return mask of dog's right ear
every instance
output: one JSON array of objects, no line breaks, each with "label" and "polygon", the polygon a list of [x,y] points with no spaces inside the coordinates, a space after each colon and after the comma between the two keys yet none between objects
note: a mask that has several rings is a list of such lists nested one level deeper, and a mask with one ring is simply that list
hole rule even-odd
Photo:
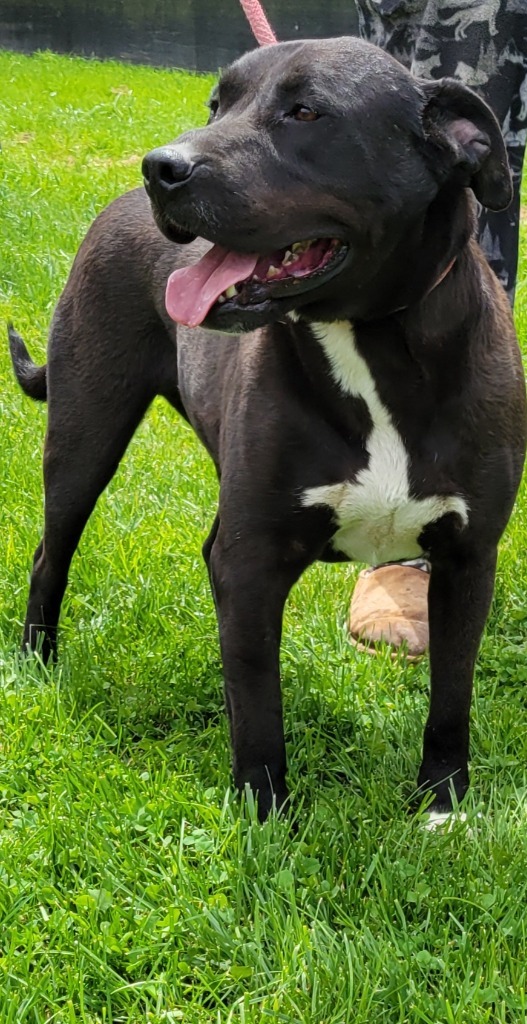
[{"label": "dog's right ear", "polygon": [[472,189],[476,197],[483,206],[495,211],[506,209],[512,200],[512,181],[505,147],[499,124],[492,110],[476,93],[456,80],[445,78],[435,81],[419,81],[425,100],[422,121],[428,146],[433,145],[436,158],[439,148],[450,172],[458,176],[460,183]]}]

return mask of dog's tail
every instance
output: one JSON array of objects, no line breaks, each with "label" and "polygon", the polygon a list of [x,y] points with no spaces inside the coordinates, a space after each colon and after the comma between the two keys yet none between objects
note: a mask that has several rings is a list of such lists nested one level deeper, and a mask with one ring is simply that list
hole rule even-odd
[{"label": "dog's tail", "polygon": [[32,360],[22,338],[10,323],[8,327],[8,333],[11,357],[14,370],[17,380],[23,391],[30,397],[39,401],[47,401],[47,365],[37,366]]}]

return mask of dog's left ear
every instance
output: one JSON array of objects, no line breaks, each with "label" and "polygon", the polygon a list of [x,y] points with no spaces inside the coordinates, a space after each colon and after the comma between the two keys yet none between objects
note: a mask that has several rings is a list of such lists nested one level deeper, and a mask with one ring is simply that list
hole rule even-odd
[{"label": "dog's left ear", "polygon": [[476,197],[483,206],[495,211],[506,209],[512,200],[512,181],[504,143],[499,124],[490,107],[473,91],[454,79],[444,78],[436,81],[426,81],[420,80],[419,84],[425,97],[425,105],[422,116],[427,141],[443,150],[448,147],[451,168],[456,168],[466,186],[472,188]]}]

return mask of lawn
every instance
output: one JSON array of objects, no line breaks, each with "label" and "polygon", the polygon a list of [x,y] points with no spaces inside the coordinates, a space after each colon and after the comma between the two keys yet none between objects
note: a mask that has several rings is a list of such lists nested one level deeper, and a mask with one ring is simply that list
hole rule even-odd
[{"label": "lawn", "polygon": [[[466,806],[468,821],[445,833],[428,833],[407,811],[417,773],[428,688],[428,664],[413,665],[357,654],[346,641],[344,623],[356,568],[315,566],[295,588],[287,607],[283,643],[283,684],[291,784],[298,829],[276,819],[261,827],[232,794],[215,617],[200,549],[213,516],[217,487],[210,463],[189,429],[161,399],[155,403],[88,525],[74,563],[63,612],[61,662],[49,672],[17,656],[30,566],[42,522],[41,454],[46,411],[23,396],[15,383],[4,343],[0,350],[0,581],[0,1021],[4,1024],[121,1024],[286,1022],[290,1024],[522,1024],[527,1018],[527,587],[525,487],[501,548],[496,594],[479,661],[472,719],[472,790]],[[37,360],[44,360],[47,325],[79,242],[92,219],[114,196],[140,183],[140,156],[204,118],[210,78],[41,55],[34,58],[0,54],[1,225],[0,324],[12,318]],[[518,332],[527,343],[527,285],[520,285],[517,306]]]}]

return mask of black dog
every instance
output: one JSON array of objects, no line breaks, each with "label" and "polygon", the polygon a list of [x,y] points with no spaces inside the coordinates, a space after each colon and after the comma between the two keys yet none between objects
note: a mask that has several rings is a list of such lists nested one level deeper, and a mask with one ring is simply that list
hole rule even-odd
[{"label": "black dog", "polygon": [[[236,783],[257,792],[260,817],[287,798],[279,666],[282,612],[290,587],[314,559],[380,562],[426,554],[432,565],[429,601],[432,696],[418,786],[433,791],[433,809],[446,811],[468,788],[469,712],[475,659],[492,596],[497,544],[509,517],[521,475],[525,443],[524,381],[511,315],[502,289],[473,241],[473,196],[494,211],[508,206],[512,186],[498,124],[488,107],[471,91],[452,80],[418,82],[388,55],[354,38],[281,44],[247,54],[224,73],[211,101],[209,124],[146,156],[143,167],[148,196],[137,190],[115,201],[95,222],[80,249],[53,320],[47,367],[34,367],[20,338],[11,331],[14,371],[27,394],[50,401],[44,464],[46,503],[44,538],[35,555],[24,642],[51,654],[69,565],[87,519],[154,395],[163,395],[189,420],[213,458],[222,482],[218,512],[204,550],[218,615]],[[213,332],[251,332],[230,339]]]}]

